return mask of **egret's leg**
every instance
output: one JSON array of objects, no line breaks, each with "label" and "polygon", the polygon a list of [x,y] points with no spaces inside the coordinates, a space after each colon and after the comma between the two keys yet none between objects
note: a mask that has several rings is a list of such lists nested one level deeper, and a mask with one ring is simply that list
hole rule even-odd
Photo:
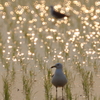
[{"label": "egret's leg", "polygon": [[62,100],[63,100],[63,86],[62,88]]},{"label": "egret's leg", "polygon": [[56,88],[56,100],[57,100],[57,86]]}]

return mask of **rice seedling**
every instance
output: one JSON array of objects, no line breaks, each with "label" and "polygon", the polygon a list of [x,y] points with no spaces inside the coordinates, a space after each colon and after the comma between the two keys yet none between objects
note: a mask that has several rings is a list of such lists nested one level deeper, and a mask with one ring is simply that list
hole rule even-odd
[{"label": "rice seedling", "polygon": [[3,62],[6,62],[2,64],[6,65],[4,67],[6,71],[5,70],[6,74],[5,72],[3,76],[2,74],[3,88],[3,99],[6,100],[11,100],[12,87],[14,84],[15,76],[16,72],[15,74],[15,69],[13,65],[12,70],[10,70],[10,69],[9,65],[10,67],[9,62],[5,61]]},{"label": "rice seedling", "polygon": [[2,41],[2,37],[0,32],[0,55],[1,61],[3,56],[2,50],[3,52],[3,48],[2,44],[3,46]]},{"label": "rice seedling", "polygon": [[[69,74],[69,72],[67,70],[65,70],[65,75],[66,75],[68,82],[64,89],[65,90],[66,98],[67,100],[72,100],[73,99],[73,96],[72,96],[72,91],[71,91],[72,84],[71,84],[73,80],[71,80],[72,77],[71,77],[71,73]],[[71,78],[70,78],[71,77]]]},{"label": "rice seedling", "polygon": [[82,75],[82,83],[85,96],[87,100],[91,100],[93,96],[93,93],[92,95],[93,92],[92,93],[93,90],[93,76],[91,72],[89,72],[85,71]]},{"label": "rice seedling", "polygon": [[35,74],[33,69],[32,68],[28,70],[27,71],[27,66],[29,65],[23,64],[23,61],[22,63],[22,76],[23,88],[23,92],[25,96],[25,100],[32,100],[32,96],[33,88],[35,80]]},{"label": "rice seedling", "polygon": [[2,78],[3,82],[3,100],[11,100],[11,89],[10,82],[7,76],[3,76]]},{"label": "rice seedling", "polygon": [[95,95],[93,100],[97,100],[97,96],[96,98]]},{"label": "rice seedling", "polygon": [[23,75],[22,80],[23,78],[22,82],[23,80],[23,91],[25,95],[25,100],[32,100],[32,93],[34,82],[34,78],[33,80],[34,77],[34,75],[31,69],[29,72],[29,74],[25,75]]},{"label": "rice seedling", "polygon": [[12,69],[10,72],[11,82],[14,83],[16,78],[15,75],[16,75],[16,71],[14,66],[13,64]]},{"label": "rice seedling", "polygon": [[93,83],[94,85],[93,78],[93,73],[91,71],[87,71],[81,66],[82,65],[78,63],[77,66],[77,71],[79,72],[82,79],[82,85],[84,93],[85,96],[87,100],[91,100],[93,96]]},{"label": "rice seedling", "polygon": [[52,96],[51,92],[52,88],[51,79],[51,70],[50,69],[46,69],[46,72],[44,76],[44,83],[45,95],[45,100],[52,100]]},{"label": "rice seedling", "polygon": [[66,99],[68,100],[72,100],[72,99],[71,87],[70,87],[68,83],[65,87]]},{"label": "rice seedling", "polygon": [[37,57],[37,63],[39,67],[39,69],[43,71],[44,72],[45,72],[45,68],[46,64],[44,63],[43,59],[39,54]]}]

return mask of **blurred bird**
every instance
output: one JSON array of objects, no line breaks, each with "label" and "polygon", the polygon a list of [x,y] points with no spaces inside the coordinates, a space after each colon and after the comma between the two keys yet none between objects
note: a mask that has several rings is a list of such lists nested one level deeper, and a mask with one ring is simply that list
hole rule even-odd
[{"label": "blurred bird", "polygon": [[60,19],[66,17],[71,17],[69,15],[63,14],[59,12],[55,11],[53,6],[50,6],[52,16],[56,18],[56,19]]},{"label": "blurred bird", "polygon": [[63,100],[63,88],[66,83],[67,83],[67,79],[63,72],[63,67],[61,63],[58,63],[51,67],[52,68],[56,68],[55,74],[53,75],[52,79],[52,83],[56,88],[56,100],[57,100],[57,89],[58,87],[62,87],[62,100]]}]

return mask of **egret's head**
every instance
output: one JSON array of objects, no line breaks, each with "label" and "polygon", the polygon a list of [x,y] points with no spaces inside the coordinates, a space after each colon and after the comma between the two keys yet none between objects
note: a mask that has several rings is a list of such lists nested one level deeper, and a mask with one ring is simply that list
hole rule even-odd
[{"label": "egret's head", "polygon": [[55,65],[50,68],[53,68],[62,69],[62,67],[63,67],[61,63],[59,63],[55,64]]}]

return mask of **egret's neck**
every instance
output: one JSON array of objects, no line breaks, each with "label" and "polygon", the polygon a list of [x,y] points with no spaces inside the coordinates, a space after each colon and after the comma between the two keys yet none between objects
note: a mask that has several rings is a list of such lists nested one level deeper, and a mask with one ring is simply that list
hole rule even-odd
[{"label": "egret's neck", "polygon": [[63,73],[63,70],[61,69],[56,69],[56,72],[55,72],[57,75]]},{"label": "egret's neck", "polygon": [[55,11],[54,10],[52,6],[51,8],[51,12]]}]

